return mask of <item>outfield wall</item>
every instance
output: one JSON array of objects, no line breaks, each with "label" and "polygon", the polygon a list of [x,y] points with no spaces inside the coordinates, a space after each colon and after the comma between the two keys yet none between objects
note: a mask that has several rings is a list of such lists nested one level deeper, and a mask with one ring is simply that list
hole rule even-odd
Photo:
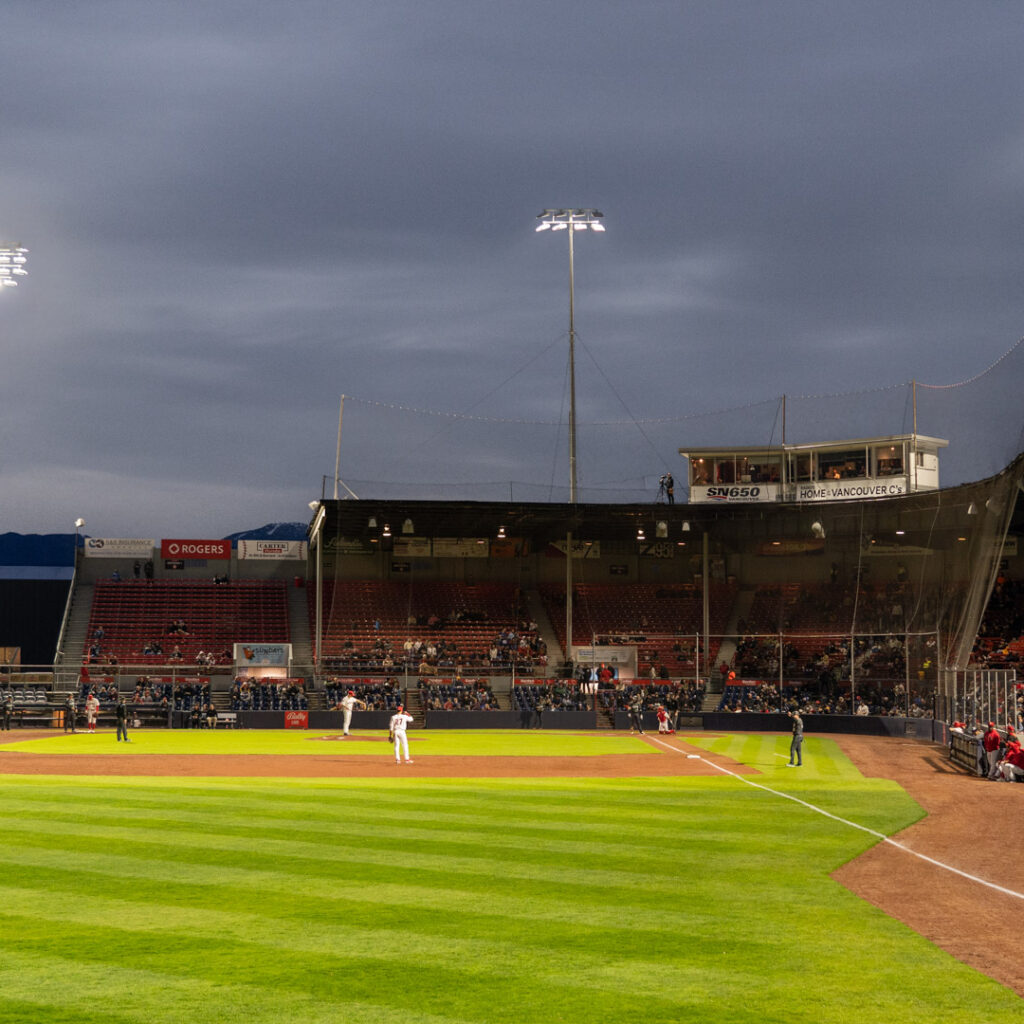
[{"label": "outfield wall", "polygon": [[[539,728],[557,730],[595,730],[599,728],[596,714],[592,711],[544,711],[539,724],[532,712],[426,711],[425,729],[514,729]],[[948,734],[945,724],[931,719],[918,718],[811,714],[803,716],[805,734],[844,734],[917,739],[947,744]],[[789,717],[781,713],[709,713],[681,716],[678,728],[722,732],[789,732],[792,726]],[[284,729],[286,711],[238,711],[237,727],[256,729]],[[392,713],[387,711],[356,711],[352,720],[352,729],[387,731]],[[343,712],[311,709],[308,713],[308,729],[342,731]],[[628,730],[630,725],[628,713],[615,712],[615,730]],[[654,712],[645,712],[644,729],[655,734],[658,724]]]}]

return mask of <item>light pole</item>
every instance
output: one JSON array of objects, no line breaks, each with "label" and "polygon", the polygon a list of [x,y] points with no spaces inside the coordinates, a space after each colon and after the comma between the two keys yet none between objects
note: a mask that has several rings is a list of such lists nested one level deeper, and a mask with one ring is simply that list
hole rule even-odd
[{"label": "light pole", "polygon": [[18,282],[17,278],[26,276],[28,272],[26,268],[28,249],[17,243],[8,243],[0,242],[0,288],[17,286]]},{"label": "light pole", "polygon": [[315,616],[314,687],[322,674],[322,585],[321,581],[322,563],[323,527],[327,512],[326,507],[322,502],[314,501],[309,503],[310,510],[315,513],[315,518],[310,530],[310,547],[315,544],[316,548],[315,599]]},{"label": "light pole", "polygon": [[[574,209],[546,209],[538,215],[539,222],[535,231],[567,231],[569,244],[569,360],[570,394],[569,438],[570,504],[575,505],[577,501],[576,416],[574,295],[574,234],[587,229],[602,232],[606,229],[601,222],[604,214],[595,209],[578,208]],[[566,662],[572,661],[572,625],[573,621],[572,566],[573,550],[571,529],[567,532],[566,549]]]},{"label": "light pole", "polygon": [[77,571],[79,540],[79,531],[86,525],[84,519],[80,517],[74,521],[75,530],[74,553],[74,567],[73,572]]}]

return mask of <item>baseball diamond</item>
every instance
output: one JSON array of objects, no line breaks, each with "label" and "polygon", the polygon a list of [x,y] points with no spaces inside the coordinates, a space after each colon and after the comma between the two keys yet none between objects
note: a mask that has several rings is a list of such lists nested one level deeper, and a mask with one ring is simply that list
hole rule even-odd
[{"label": "baseball diamond", "polygon": [[[2,858],[10,865],[3,912],[0,1017],[19,1012],[34,1020],[92,1020],[90,1008],[67,996],[96,984],[121,988],[117,1019],[172,1020],[170,1004],[216,999],[222,1020],[390,1019],[405,1013],[422,1020],[634,1020],[638,1005],[650,1020],[772,1019],[809,971],[816,980],[814,1021],[983,1019],[1019,1011],[1024,975],[1013,945],[994,942],[987,921],[1018,913],[1024,892],[1024,864],[1007,856],[997,830],[977,829],[975,822],[1012,820],[1017,790],[984,784],[950,765],[945,747],[911,739],[807,735],[803,774],[785,771],[788,733],[705,733],[634,737],[621,733],[410,731],[414,764],[397,766],[382,731],[338,733],[138,730],[129,749],[102,727],[95,733],[18,732],[0,746],[0,795],[7,810]],[[837,819],[895,837],[912,852],[875,841]],[[59,965],[70,981],[40,990],[41,973]],[[412,989],[395,996],[387,982],[399,964]],[[308,970],[311,954],[337,983]],[[202,980],[212,969],[220,979],[218,996]],[[60,895],[40,907],[40,891]],[[475,910],[477,887],[488,894]],[[567,911],[580,900],[585,916]]]}]

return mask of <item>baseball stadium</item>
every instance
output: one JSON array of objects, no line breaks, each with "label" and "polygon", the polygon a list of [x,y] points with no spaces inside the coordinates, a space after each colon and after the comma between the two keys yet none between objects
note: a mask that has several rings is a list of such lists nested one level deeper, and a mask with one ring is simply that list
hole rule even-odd
[{"label": "baseball stadium", "polygon": [[[308,521],[220,538],[116,538],[75,535],[3,537],[4,733],[0,743],[4,870],[0,1021],[360,1021],[444,1022],[660,1021],[990,1021],[1020,1014],[1024,983],[1015,925],[1024,906],[1024,864],[1016,852],[1023,789],[1001,783],[1024,707],[1015,667],[1024,646],[1019,589],[1022,457],[984,479],[940,489],[937,464],[946,441],[912,433],[775,447],[680,447],[678,502],[669,478],[647,502],[544,502],[328,497],[341,481],[325,479]],[[409,722],[404,758],[388,730]],[[990,764],[981,734],[994,728],[1000,742]]]}]

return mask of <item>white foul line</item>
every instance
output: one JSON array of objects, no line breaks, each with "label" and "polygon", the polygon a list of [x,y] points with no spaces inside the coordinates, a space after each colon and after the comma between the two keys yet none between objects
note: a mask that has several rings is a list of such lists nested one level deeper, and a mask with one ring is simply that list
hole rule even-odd
[{"label": "white foul line", "polygon": [[[1024,900],[1024,893],[1010,889],[971,874],[924,854],[920,853],[885,835],[867,827],[840,817],[799,798],[753,781],[709,760],[700,754],[695,756],[711,767],[740,781],[747,785],[801,805],[823,816],[873,836],[885,843],[937,867],[1011,897]],[[652,736],[648,736],[650,740],[675,753],[686,753]]]}]

